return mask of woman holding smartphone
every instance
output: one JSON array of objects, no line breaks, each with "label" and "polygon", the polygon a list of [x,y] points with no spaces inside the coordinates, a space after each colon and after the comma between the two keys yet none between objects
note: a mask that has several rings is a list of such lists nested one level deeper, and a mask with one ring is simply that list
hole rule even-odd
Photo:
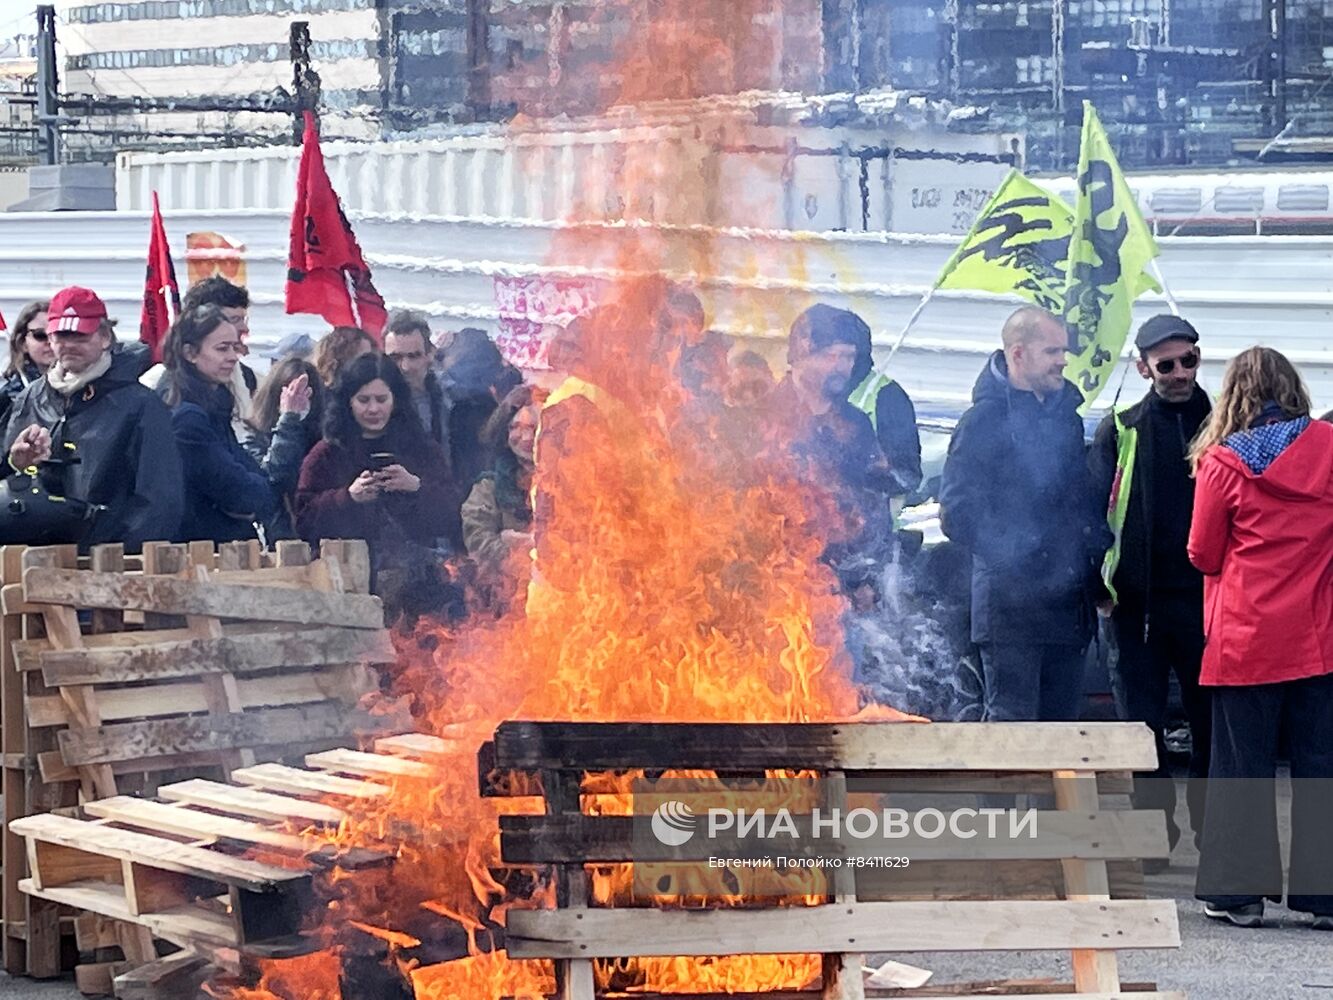
[{"label": "woman holding smartphone", "polygon": [[394,362],[380,354],[368,354],[355,359],[343,370],[325,406],[323,440],[314,446],[302,465],[296,495],[296,528],[299,536],[313,544],[324,538],[361,538],[369,543],[374,568],[409,561],[412,553],[435,548],[444,531],[453,493],[447,474],[448,462],[441,448],[426,435],[410,402],[409,390]]}]

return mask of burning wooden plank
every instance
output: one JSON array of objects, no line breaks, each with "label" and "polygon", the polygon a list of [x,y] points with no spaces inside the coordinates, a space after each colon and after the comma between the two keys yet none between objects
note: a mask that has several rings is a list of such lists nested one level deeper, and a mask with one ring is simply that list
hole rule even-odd
[{"label": "burning wooden plank", "polygon": [[932,723],[739,724],[723,723],[577,723],[505,722],[495,732],[496,763],[500,768],[520,770],[580,768],[587,771],[607,771],[646,766],[664,770],[754,771],[773,770],[927,771],[981,769],[993,771],[1052,771],[1073,763],[1088,771],[1150,770],[1156,767],[1156,749],[1149,732],[1136,723]]}]

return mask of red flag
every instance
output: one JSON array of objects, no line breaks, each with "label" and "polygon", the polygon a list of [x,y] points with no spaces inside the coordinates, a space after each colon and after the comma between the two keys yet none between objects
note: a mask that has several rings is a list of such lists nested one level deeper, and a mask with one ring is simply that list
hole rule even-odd
[{"label": "red flag", "polygon": [[372,282],[370,271],[326,171],[313,114],[307,110],[295,205],[291,225],[288,276],[286,286],[286,313],[311,313],[320,315],[333,326],[358,326],[379,340],[388,321],[385,303]]},{"label": "red flag", "polygon": [[162,361],[162,350],[168,331],[181,309],[180,293],[160,210],[158,195],[153,193],[153,211],[141,319],[140,340],[151,347],[154,362]]}]

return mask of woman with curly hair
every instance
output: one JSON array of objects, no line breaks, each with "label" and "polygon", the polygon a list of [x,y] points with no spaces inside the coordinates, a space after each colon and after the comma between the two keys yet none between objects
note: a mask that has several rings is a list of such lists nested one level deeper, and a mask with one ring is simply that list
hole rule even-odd
[{"label": "woman with curly hair", "polygon": [[534,448],[537,428],[547,393],[536,386],[521,385],[508,393],[482,429],[481,442],[498,453],[493,468],[478,477],[462,507],[462,529],[468,555],[478,564],[482,582],[491,588],[498,603],[506,602],[530,573],[532,541],[532,485],[535,466]]},{"label": "woman with curly hair", "polygon": [[1327,847],[1333,820],[1333,662],[1333,425],[1311,419],[1311,400],[1297,370],[1282,353],[1256,346],[1236,356],[1225,371],[1220,398],[1189,452],[1197,484],[1188,550],[1191,561],[1205,575],[1205,644],[1200,683],[1212,688],[1213,737],[1197,893],[1208,917],[1244,927],[1261,926],[1265,900],[1282,901],[1284,885],[1275,802],[1275,773],[1280,751],[1290,759],[1292,792],[1290,869],[1286,887],[1287,908],[1312,914],[1312,927],[1333,932],[1333,854]]},{"label": "woman with curly hair", "polygon": [[318,341],[313,354],[312,361],[325,388],[332,389],[337,382],[342,370],[353,361],[364,355],[378,353],[378,347],[369,333],[356,327],[336,327]]}]

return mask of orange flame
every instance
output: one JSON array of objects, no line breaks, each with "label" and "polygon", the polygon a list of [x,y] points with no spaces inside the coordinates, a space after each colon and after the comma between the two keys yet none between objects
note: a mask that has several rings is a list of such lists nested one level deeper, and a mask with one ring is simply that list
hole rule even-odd
[{"label": "orange flame", "polygon": [[[429,626],[400,639],[395,694],[410,696],[419,728],[447,741],[430,778],[395,778],[387,797],[339,803],[349,817],[336,832],[305,831],[340,844],[389,848],[396,857],[391,870],[329,878],[321,941],[374,940],[386,964],[407,974],[419,1000],[546,997],[555,989],[552,963],[510,961],[498,946],[509,909],[554,906],[552,886],[501,865],[497,817],[503,813],[542,812],[535,788],[511,787],[514,798],[480,796],[476,750],[504,720],[804,722],[846,720],[862,711],[842,637],[843,597],[821,554],[840,529],[832,497],[791,459],[783,427],[725,410],[720,400],[686,392],[679,378],[679,360],[704,334],[690,297],[660,280],[633,278],[608,289],[604,306],[583,317],[564,357],[580,388],[556,392],[542,417],[535,481],[537,539],[532,584],[524,583],[500,620],[480,616],[456,632]],[[634,8],[646,22],[630,44],[621,73],[628,100],[688,97],[732,89],[736,46],[751,33],[766,0],[677,0]],[[807,987],[821,974],[818,955],[646,959],[596,963],[597,984],[603,989],[730,993]],[[691,242],[691,259],[680,261],[647,228],[629,228],[612,269],[627,274],[691,272],[702,280],[719,269],[705,235]],[[629,199],[692,197],[702,178],[630,161],[623,177]],[[335,1000],[337,987],[297,985],[273,962],[258,988],[232,994],[242,1000]],[[585,812],[631,813],[631,774],[592,778],[583,787]],[[593,900],[608,905],[628,901],[632,869],[601,865],[593,877]],[[552,257],[563,265],[604,258],[577,226],[557,241]],[[664,905],[746,905],[717,885],[682,886]],[[796,893],[796,903],[820,902],[826,889],[817,876]],[[899,722],[905,715],[873,705],[861,717]],[[769,262],[757,259],[727,266],[763,275]]]}]

